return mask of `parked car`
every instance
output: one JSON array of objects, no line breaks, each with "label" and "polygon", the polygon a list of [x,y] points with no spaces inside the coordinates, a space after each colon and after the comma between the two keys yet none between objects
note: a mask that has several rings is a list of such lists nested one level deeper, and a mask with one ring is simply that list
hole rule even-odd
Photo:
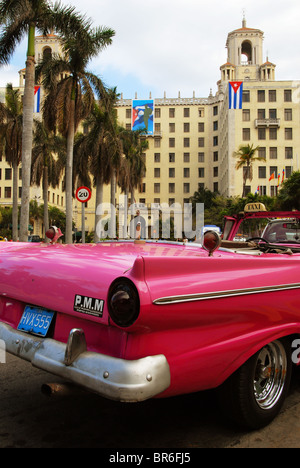
[{"label": "parked car", "polygon": [[[58,244],[2,243],[0,247],[0,339],[4,341],[7,351],[30,362],[35,366],[73,382],[88,390],[118,401],[135,402],[153,398],[162,398],[215,388],[218,400],[228,417],[248,428],[264,427],[278,414],[288,392],[293,362],[298,363],[297,338],[300,334],[300,250],[297,246],[287,255],[285,247],[268,251],[259,239],[256,243],[228,241],[235,237],[237,224],[244,215],[240,214],[230,220],[231,230],[225,222],[226,239],[223,247],[217,233],[212,231],[205,232],[202,243],[177,243],[142,241],[63,245]],[[300,219],[300,212],[293,212],[293,219]],[[257,219],[262,212],[256,212]]]},{"label": "parked car", "polygon": [[41,242],[41,239],[39,235],[32,235],[28,236],[28,242],[33,242],[37,243]]}]

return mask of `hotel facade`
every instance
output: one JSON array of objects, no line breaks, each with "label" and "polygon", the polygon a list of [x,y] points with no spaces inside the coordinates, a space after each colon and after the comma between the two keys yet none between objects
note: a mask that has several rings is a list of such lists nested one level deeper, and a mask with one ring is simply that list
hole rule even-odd
[{"label": "hotel facade", "polygon": [[[243,169],[237,170],[235,154],[241,146],[249,145],[259,146],[257,154],[265,160],[255,162],[253,169],[253,180],[247,180],[246,192],[258,192],[262,195],[276,196],[283,179],[289,177],[292,172],[299,169],[300,145],[300,81],[276,81],[276,65],[263,57],[263,44],[264,34],[261,30],[247,27],[245,18],[241,27],[229,33],[226,41],[227,55],[226,62],[220,66],[217,92],[205,98],[196,97],[195,93],[189,98],[173,97],[149,98],[153,103],[153,131],[147,135],[149,147],[144,155],[146,166],[145,176],[140,186],[135,193],[135,202],[149,208],[151,204],[174,203],[183,204],[189,202],[192,195],[201,188],[206,188],[227,197],[243,195]],[[12,185],[11,169],[3,159],[0,163],[0,204],[8,207],[12,204]],[[123,99],[122,94],[117,106],[119,123],[126,128],[132,128],[134,99]],[[60,52],[57,36],[41,37],[36,37],[36,62],[46,53]],[[236,82],[242,85],[242,108],[230,108],[229,91],[231,84]],[[94,194],[85,208],[85,227],[87,231],[94,231],[95,209],[95,198]],[[49,203],[63,210],[65,209],[65,197],[61,186],[57,189],[49,188]],[[74,199],[74,220],[79,231],[81,227],[81,204]],[[32,187],[32,198],[41,203],[42,187]],[[110,202],[110,189],[106,187],[104,193],[104,202]],[[21,70],[20,75],[20,88],[22,91],[24,77]],[[42,226],[35,226],[35,233],[42,234]],[[5,90],[1,88],[0,95],[3,99]],[[118,204],[120,194],[115,195]]]}]

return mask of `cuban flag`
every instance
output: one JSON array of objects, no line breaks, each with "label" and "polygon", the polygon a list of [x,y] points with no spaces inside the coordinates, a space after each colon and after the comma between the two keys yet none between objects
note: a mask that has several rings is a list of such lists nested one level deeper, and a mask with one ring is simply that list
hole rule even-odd
[{"label": "cuban flag", "polygon": [[39,113],[40,111],[40,99],[41,87],[39,86],[34,86],[34,113]]},{"label": "cuban flag", "polygon": [[239,81],[234,81],[236,82],[229,82],[229,109],[242,109],[243,86],[243,82]]}]

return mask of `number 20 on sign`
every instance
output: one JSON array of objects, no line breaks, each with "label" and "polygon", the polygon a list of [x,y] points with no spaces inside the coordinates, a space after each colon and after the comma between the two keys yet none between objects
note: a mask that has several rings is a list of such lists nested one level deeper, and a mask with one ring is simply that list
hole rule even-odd
[{"label": "number 20 on sign", "polygon": [[76,198],[79,202],[84,203],[85,203],[90,200],[91,196],[91,191],[89,188],[85,187],[81,187],[77,189],[76,194]]}]

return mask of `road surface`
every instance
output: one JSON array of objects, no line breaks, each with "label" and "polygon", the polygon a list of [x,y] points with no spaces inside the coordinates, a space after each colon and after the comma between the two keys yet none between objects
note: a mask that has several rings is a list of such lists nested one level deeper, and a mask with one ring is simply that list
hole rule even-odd
[{"label": "road surface", "polygon": [[107,448],[111,449],[122,448],[152,448],[160,449],[165,448],[190,450],[196,448],[213,448],[300,447],[300,369],[296,371],[293,378],[291,392],[279,417],[269,426],[262,430],[249,433],[241,432],[223,420],[217,407],[214,402],[214,392],[206,392],[162,400],[152,400],[135,404],[125,404],[109,401],[93,394],[82,392],[76,392],[70,395],[60,395],[53,397],[48,397],[41,393],[41,385],[50,382],[61,382],[58,378],[38,369],[33,368],[31,364],[7,354],[5,363],[0,364],[0,448]]}]

